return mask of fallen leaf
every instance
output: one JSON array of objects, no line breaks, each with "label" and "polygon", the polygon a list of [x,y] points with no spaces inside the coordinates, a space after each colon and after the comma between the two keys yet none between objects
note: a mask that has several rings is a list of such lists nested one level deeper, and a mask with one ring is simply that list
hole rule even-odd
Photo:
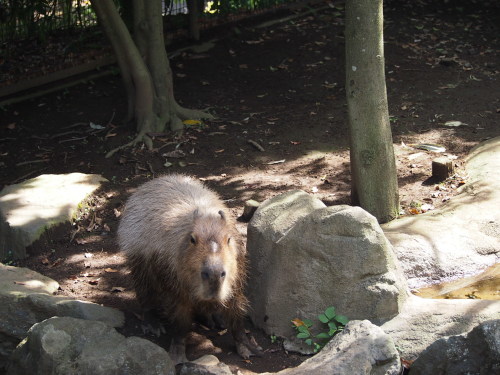
[{"label": "fallen leaf", "polygon": [[50,267],[55,267],[59,265],[61,262],[62,264],[63,259],[62,258],[58,258],[57,260],[52,263]]},{"label": "fallen leaf", "polygon": [[107,268],[103,270],[106,272],[111,273],[119,272],[118,270],[111,268]]},{"label": "fallen leaf", "polygon": [[434,208],[435,207],[431,204],[426,204],[428,203],[421,205],[421,209],[422,213],[424,213],[430,210],[433,210]]},{"label": "fallen leaf", "polygon": [[411,360],[406,360],[401,358],[401,363],[404,368],[409,369],[413,363],[415,361]]},{"label": "fallen leaf", "polygon": [[461,122],[462,121],[448,121],[444,123],[444,126],[454,127],[458,127],[463,125],[467,125],[466,124]]},{"label": "fallen leaf", "polygon": [[254,42],[254,40],[246,41],[247,44],[252,45],[259,44],[263,42],[265,40],[260,39],[259,40],[255,40]]},{"label": "fallen leaf", "polygon": [[286,159],[282,159],[283,160],[272,161],[264,164],[270,165],[279,164],[281,163],[284,163]]},{"label": "fallen leaf", "polygon": [[180,158],[184,157],[186,156],[183,150],[178,149],[167,153],[162,154],[163,157]]},{"label": "fallen leaf", "polygon": [[187,119],[189,120],[185,120],[184,119],[183,124],[188,125],[192,125],[190,126],[196,125],[200,125],[203,123],[199,120]]},{"label": "fallen leaf", "polygon": [[105,127],[101,125],[97,124],[95,124],[92,122],[91,121],[89,125],[91,129],[97,130],[101,130],[105,129]]},{"label": "fallen leaf", "polygon": [[305,325],[305,324],[301,319],[297,318],[291,320],[292,324],[297,327]]},{"label": "fallen leaf", "polygon": [[94,256],[93,255],[92,253],[84,253],[84,257],[86,258],[90,258]]},{"label": "fallen leaf", "polygon": [[420,149],[433,152],[441,153],[446,151],[446,149],[444,146],[437,144],[424,143],[422,144],[411,144],[410,146],[417,149]]}]

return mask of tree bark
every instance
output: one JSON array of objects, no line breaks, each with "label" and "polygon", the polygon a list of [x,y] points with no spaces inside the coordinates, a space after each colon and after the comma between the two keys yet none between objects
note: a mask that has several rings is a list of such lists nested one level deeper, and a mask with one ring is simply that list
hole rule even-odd
[{"label": "tree bark", "polygon": [[346,0],[346,25],[345,29],[346,45],[346,89],[350,138],[351,175],[352,176],[351,193],[352,203],[360,206],[376,217],[381,224],[397,217],[399,210],[399,203],[396,166],[389,118],[384,68],[383,31],[383,0]]},{"label": "tree bark", "polygon": [[120,16],[112,0],[91,0],[99,21],[112,45],[121,71],[128,99],[129,113],[136,123],[137,137],[130,143],[108,153],[107,157],[122,148],[143,141],[150,150],[153,142],[147,133],[154,132],[163,132],[168,128],[173,131],[183,130],[183,120],[192,119],[211,118],[209,114],[201,111],[191,110],[179,106],[174,97],[172,74],[164,43],[161,4],[161,0],[133,0],[134,10],[134,39],[130,34],[124,22]]},{"label": "tree bark", "polygon": [[203,10],[199,8],[200,6],[200,0],[187,0],[188,14],[189,31],[189,35],[193,40],[198,41],[200,37],[199,16]]}]

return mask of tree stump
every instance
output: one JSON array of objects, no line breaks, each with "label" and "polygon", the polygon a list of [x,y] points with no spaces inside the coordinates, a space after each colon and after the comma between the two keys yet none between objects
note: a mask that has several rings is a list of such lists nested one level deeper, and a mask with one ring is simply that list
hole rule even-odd
[{"label": "tree stump", "polygon": [[246,222],[250,221],[250,220],[258,207],[259,207],[260,203],[254,200],[246,200],[245,205],[243,213],[240,218],[242,221]]},{"label": "tree stump", "polygon": [[441,181],[453,175],[454,169],[453,161],[445,157],[440,157],[432,160],[432,176],[438,180]]}]

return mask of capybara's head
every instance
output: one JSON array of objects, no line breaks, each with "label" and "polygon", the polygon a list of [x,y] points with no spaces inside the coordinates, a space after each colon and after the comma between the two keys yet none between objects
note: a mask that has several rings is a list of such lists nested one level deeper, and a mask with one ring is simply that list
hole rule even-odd
[{"label": "capybara's head", "polygon": [[196,301],[215,301],[224,304],[233,295],[235,282],[238,276],[238,250],[232,226],[223,211],[213,214],[202,214],[195,210],[192,231],[186,239],[186,247],[181,262],[178,276],[183,285],[190,289],[192,299]]}]

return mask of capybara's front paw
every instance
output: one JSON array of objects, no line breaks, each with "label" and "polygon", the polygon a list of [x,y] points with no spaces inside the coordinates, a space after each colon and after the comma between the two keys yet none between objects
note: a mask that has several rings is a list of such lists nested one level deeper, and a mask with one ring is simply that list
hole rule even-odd
[{"label": "capybara's front paw", "polygon": [[141,327],[143,334],[150,334],[156,336],[157,338],[166,333],[165,326],[164,328],[163,322],[159,316],[155,313],[151,311],[147,311],[143,313],[143,318],[141,323]]},{"label": "capybara's front paw", "polygon": [[188,362],[185,352],[185,346],[184,342],[179,342],[175,340],[173,340],[171,344],[168,352],[171,359],[175,365],[176,365],[183,363]]},{"label": "capybara's front paw", "polygon": [[236,342],[236,348],[239,355],[244,359],[248,359],[252,356],[257,356],[259,357],[263,355],[263,350],[257,343],[253,336],[242,335]]}]

